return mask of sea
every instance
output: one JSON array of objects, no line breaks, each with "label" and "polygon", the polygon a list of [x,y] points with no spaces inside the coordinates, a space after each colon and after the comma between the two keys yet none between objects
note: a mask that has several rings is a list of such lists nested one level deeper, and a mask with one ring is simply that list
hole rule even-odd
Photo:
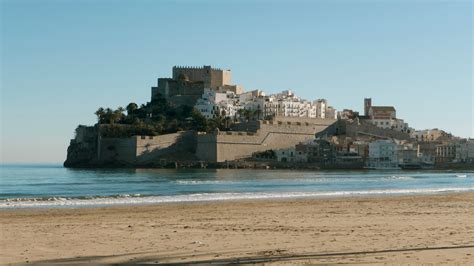
[{"label": "sea", "polygon": [[59,164],[1,164],[0,169],[0,209],[31,208],[71,208],[122,205],[136,205],[233,200],[285,199],[401,195],[432,194],[474,191],[474,171],[444,171],[362,170],[358,171],[338,170],[326,171],[304,170],[264,170],[242,169],[184,169],[180,170],[160,169],[68,169]]}]

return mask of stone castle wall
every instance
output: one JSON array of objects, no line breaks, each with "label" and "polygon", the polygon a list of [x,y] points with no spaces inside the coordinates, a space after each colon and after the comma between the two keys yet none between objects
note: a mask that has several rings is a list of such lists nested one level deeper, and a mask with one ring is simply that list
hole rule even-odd
[{"label": "stone castle wall", "polygon": [[218,162],[231,161],[251,157],[253,153],[273,149],[279,149],[293,147],[297,144],[304,141],[314,139],[315,133],[320,132],[334,122],[334,120],[324,119],[314,119],[310,122],[297,119],[291,119],[294,121],[258,121],[259,127],[255,132],[241,131],[217,132],[210,134],[201,134],[197,136],[197,145],[196,154],[199,159],[212,162]]},{"label": "stone castle wall", "polygon": [[348,136],[355,137],[361,135],[371,136],[376,137],[385,137],[397,139],[402,140],[406,140],[410,139],[410,134],[394,130],[380,128],[362,120],[360,124],[351,123],[346,125],[346,133]]},{"label": "stone castle wall", "polygon": [[101,162],[111,162],[137,165],[150,163],[170,154],[175,154],[181,152],[195,152],[196,141],[195,133],[192,131],[183,131],[181,132],[157,136],[135,136],[128,138],[99,138],[98,161]]},{"label": "stone castle wall", "polygon": [[196,159],[209,162],[220,162],[237,160],[250,157],[256,152],[293,147],[303,141],[314,139],[315,133],[322,131],[335,121],[328,119],[301,119],[293,118],[276,121],[253,121],[237,125],[242,131],[231,131],[208,133],[197,133],[193,131],[187,131],[157,136],[136,136],[128,138],[106,138],[100,137],[98,143],[98,161],[105,163],[111,162],[120,164],[135,165],[144,165],[150,163],[156,163],[162,159],[168,159],[171,155],[177,160],[184,160],[180,154],[191,154]]},{"label": "stone castle wall", "polygon": [[135,162],[136,154],[136,137],[126,138],[107,138],[99,137],[98,144],[98,152],[97,157],[99,162],[112,162],[130,164]]},{"label": "stone castle wall", "polygon": [[201,67],[173,67],[173,79],[178,81],[180,75],[184,75],[188,77],[189,81],[204,81],[205,87],[208,88],[216,89],[220,86],[226,85],[230,85],[231,81],[231,72],[227,70],[215,69],[208,66]]},{"label": "stone castle wall", "polygon": [[340,120],[336,122],[322,131],[318,133],[316,137],[326,137],[336,135],[345,135],[349,137],[359,137],[363,136],[367,137],[380,138],[382,139],[391,138],[402,140],[407,140],[411,138],[408,133],[398,131],[389,129],[380,128],[364,120],[360,120],[359,122],[355,121]]},{"label": "stone castle wall", "polygon": [[152,162],[158,158],[160,158],[169,154],[173,154],[181,152],[187,152],[194,153],[195,151],[196,142],[195,131],[181,131],[181,132],[151,137],[146,136],[137,137],[136,152],[136,162],[140,164],[145,163]]}]

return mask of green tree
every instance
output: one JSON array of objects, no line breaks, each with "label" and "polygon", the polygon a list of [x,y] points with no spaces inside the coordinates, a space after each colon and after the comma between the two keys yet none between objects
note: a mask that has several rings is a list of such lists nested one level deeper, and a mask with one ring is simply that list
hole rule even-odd
[{"label": "green tree", "polygon": [[135,113],[138,109],[138,105],[135,103],[132,102],[130,103],[126,106],[127,115],[133,117]]},{"label": "green tree", "polygon": [[100,107],[95,113],[96,117],[97,115],[98,123],[100,124],[104,123],[105,119],[105,113],[106,115],[104,108]]}]

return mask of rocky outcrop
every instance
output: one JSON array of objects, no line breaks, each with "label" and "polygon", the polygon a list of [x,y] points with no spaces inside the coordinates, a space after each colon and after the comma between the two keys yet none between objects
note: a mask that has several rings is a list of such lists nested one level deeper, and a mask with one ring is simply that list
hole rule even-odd
[{"label": "rocky outcrop", "polygon": [[98,144],[97,146],[98,134],[98,128],[94,126],[90,127],[84,126],[78,126],[75,133],[75,138],[71,140],[67,152],[67,157],[64,163],[64,167],[87,167],[96,166],[99,164],[97,158]]}]

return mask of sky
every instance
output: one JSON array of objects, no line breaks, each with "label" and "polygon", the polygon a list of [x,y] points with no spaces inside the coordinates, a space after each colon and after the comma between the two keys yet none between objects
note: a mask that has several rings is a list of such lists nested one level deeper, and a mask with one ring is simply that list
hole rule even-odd
[{"label": "sky", "polygon": [[151,89],[160,77],[170,77],[173,65],[194,66],[211,65],[218,68],[231,69],[233,82],[244,86],[245,90],[262,89],[268,94],[291,89],[300,97],[311,100],[325,98],[338,110],[351,109],[363,112],[363,98],[371,97],[374,105],[394,105],[398,115],[416,129],[439,128],[463,137],[474,137],[472,68],[473,54],[473,1],[374,0],[370,1],[216,1],[93,1],[45,0],[39,1],[1,0],[1,77],[1,162],[64,162],[67,149],[77,124],[92,125],[96,122],[95,111],[100,107],[126,106],[129,102],[144,103],[150,100]]}]

